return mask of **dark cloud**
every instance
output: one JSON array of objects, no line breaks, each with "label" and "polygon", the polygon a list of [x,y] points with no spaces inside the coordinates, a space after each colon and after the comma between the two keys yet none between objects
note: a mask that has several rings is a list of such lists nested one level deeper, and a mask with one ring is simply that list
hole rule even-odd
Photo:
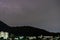
[{"label": "dark cloud", "polygon": [[45,29],[49,31],[58,32],[59,31],[60,32],[59,30],[60,26],[59,28],[60,24],[60,18],[59,20],[60,15],[59,12],[60,14],[59,0],[0,0],[0,20],[1,20],[11,26],[17,26],[26,25],[30,25],[40,28]]}]

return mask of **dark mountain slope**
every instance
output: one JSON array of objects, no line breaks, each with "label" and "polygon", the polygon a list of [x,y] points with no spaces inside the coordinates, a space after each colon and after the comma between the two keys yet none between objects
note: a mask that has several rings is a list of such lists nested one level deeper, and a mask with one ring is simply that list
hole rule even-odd
[{"label": "dark mountain slope", "polygon": [[15,27],[11,27],[1,21],[0,22],[0,31],[6,31],[15,35],[20,36],[18,35],[24,36],[22,35],[31,36],[36,36],[40,35],[51,36],[51,35],[54,36],[60,35],[60,33],[52,33],[42,29],[33,27],[31,26],[25,26]]},{"label": "dark mountain slope", "polygon": [[4,22],[0,21],[0,31],[9,31],[9,29],[10,27],[6,24]]},{"label": "dark mountain slope", "polygon": [[12,31],[10,32],[16,35],[22,35],[33,36],[37,36],[42,34],[43,35],[50,35],[50,32],[37,28],[35,28],[31,26],[23,26],[19,27],[12,27],[10,31]]}]

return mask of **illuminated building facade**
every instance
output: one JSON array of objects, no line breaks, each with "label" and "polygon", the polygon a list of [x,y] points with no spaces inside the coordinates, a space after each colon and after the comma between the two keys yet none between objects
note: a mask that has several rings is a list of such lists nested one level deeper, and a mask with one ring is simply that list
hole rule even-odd
[{"label": "illuminated building facade", "polygon": [[7,39],[9,37],[9,33],[7,32],[5,32],[1,31],[0,34],[0,38]]}]

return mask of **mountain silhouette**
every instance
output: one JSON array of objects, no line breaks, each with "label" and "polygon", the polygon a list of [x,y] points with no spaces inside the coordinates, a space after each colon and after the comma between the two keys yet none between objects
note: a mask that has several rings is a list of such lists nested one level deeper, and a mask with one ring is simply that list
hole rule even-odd
[{"label": "mountain silhouette", "polygon": [[32,36],[45,35],[50,35],[50,32],[46,31],[42,29],[37,28],[30,26],[22,26],[18,27],[12,27],[10,31],[12,32],[9,32],[16,35],[20,35],[23,36],[21,35],[25,36],[23,35],[28,36]]},{"label": "mountain silhouette", "polygon": [[10,27],[6,24],[4,22],[0,21],[0,31],[8,31]]},{"label": "mountain silhouette", "polygon": [[23,36],[41,36],[39,35],[48,36],[56,36],[60,35],[60,33],[55,33],[49,32],[43,29],[37,28],[30,26],[21,26],[17,27],[19,26],[15,27],[11,27],[4,23],[5,22],[0,21],[0,31],[5,31],[9,32],[10,35],[11,33],[17,36],[20,36],[18,35]]}]

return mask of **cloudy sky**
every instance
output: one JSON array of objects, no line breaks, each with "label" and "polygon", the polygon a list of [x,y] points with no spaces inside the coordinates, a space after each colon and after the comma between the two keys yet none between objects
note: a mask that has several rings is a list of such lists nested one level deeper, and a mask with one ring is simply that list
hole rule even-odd
[{"label": "cloudy sky", "polygon": [[29,25],[43,29],[53,32],[60,32],[60,0],[0,0],[0,20],[4,22],[10,26],[23,26],[26,25],[24,26]]}]

